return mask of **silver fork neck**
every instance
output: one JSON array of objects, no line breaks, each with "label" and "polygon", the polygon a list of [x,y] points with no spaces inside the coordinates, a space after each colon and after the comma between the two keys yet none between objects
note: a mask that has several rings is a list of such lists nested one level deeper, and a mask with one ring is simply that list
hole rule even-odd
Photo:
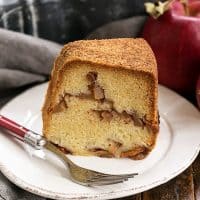
[{"label": "silver fork neck", "polygon": [[32,131],[28,131],[24,136],[24,142],[30,145],[36,149],[38,149],[38,150],[43,148],[46,143],[46,139],[42,136]]}]

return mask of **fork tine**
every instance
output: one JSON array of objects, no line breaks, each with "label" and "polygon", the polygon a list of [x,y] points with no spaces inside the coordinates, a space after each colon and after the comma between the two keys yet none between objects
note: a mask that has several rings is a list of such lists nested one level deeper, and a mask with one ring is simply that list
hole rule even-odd
[{"label": "fork tine", "polygon": [[99,172],[95,172],[95,177],[105,177],[109,176],[122,177],[131,177],[137,175],[139,174],[137,173],[123,174],[115,174],[117,175],[113,174],[106,174]]},{"label": "fork tine", "polygon": [[107,180],[111,179],[109,180],[113,179],[111,180],[124,179],[132,178],[135,176],[115,176],[109,175],[111,176],[106,176],[92,177],[87,180],[93,180],[97,181],[100,180],[98,181],[103,180]]},{"label": "fork tine", "polygon": [[86,181],[91,182],[108,182],[113,181],[111,182],[116,181],[126,181],[129,179],[127,178],[114,178],[116,179],[110,178],[105,178],[107,179],[103,178],[105,179],[101,179],[95,180],[97,179],[90,179]]},{"label": "fork tine", "polygon": [[130,174],[118,175],[104,174],[100,174],[95,176],[94,175],[93,179],[99,179],[108,177],[117,178],[132,178],[137,174]]},{"label": "fork tine", "polygon": [[137,173],[131,173],[127,174],[116,174],[116,176],[134,176],[139,174]]},{"label": "fork tine", "polygon": [[[132,175],[138,175],[138,173],[134,173],[120,174],[109,174],[105,173],[92,170],[89,171],[91,172],[96,176],[100,175],[103,176],[109,176],[110,175],[115,176],[119,176]],[[78,165],[78,167],[79,167],[79,166]]]}]

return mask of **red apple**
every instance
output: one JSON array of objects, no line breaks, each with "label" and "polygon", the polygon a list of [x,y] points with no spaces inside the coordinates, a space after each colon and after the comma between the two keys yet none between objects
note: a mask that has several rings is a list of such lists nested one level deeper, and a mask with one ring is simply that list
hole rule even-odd
[{"label": "red apple", "polygon": [[196,91],[196,96],[199,109],[200,109],[200,75],[197,82]]},{"label": "red apple", "polygon": [[200,17],[200,8],[199,10],[200,6],[200,1],[198,0],[191,0],[193,1],[189,0],[188,9],[189,7],[190,15],[193,16]]},{"label": "red apple", "polygon": [[[184,6],[179,0],[174,0],[170,5],[169,9],[162,15],[157,19],[149,17],[144,27],[143,36],[148,42],[152,48],[155,54],[157,60],[158,68],[159,82],[164,85],[168,87],[173,89],[183,95],[187,97],[195,96],[195,91],[197,79],[200,72],[200,6],[200,0],[190,0],[186,10]],[[186,12],[187,9],[191,15]]]}]

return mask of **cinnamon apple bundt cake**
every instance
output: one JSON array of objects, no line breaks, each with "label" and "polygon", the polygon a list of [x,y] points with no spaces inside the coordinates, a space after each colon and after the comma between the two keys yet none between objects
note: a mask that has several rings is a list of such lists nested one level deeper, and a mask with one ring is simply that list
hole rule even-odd
[{"label": "cinnamon apple bundt cake", "polygon": [[157,93],[158,82],[156,61],[153,53],[147,42],[142,39],[136,39],[125,38],[121,39],[93,40],[85,40],[72,42],[65,45],[55,62],[52,72],[45,101],[42,112],[43,116],[43,132],[46,138],[57,146],[66,153],[70,153],[74,155],[92,155],[104,157],[128,157],[134,159],[142,159],[151,151],[154,146],[159,128],[158,122]]}]

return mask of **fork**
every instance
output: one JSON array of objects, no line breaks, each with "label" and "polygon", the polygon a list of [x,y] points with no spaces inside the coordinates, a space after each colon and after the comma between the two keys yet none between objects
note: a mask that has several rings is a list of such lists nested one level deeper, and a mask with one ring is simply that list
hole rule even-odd
[{"label": "fork", "polygon": [[46,149],[55,154],[63,161],[66,167],[68,167],[70,174],[70,178],[72,181],[81,185],[88,186],[94,186],[109,185],[114,184],[121,183],[128,180],[129,178],[133,178],[138,173],[124,174],[120,174],[116,175],[112,174],[107,174],[88,169],[79,166],[71,161],[60,149],[50,142],[46,140],[43,136],[28,129],[5,117],[1,115],[0,116],[0,127],[2,127],[10,131],[6,132],[9,133],[14,136],[18,139],[27,144],[31,146],[37,150]]}]

